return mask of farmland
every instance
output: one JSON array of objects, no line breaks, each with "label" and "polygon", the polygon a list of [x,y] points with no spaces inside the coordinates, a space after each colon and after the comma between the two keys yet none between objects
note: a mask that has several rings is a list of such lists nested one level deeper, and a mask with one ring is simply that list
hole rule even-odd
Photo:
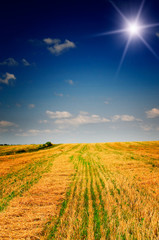
[{"label": "farmland", "polygon": [[[9,151],[6,150],[7,146],[0,147],[0,191],[0,239],[63,239],[98,239],[125,240],[130,239],[134,240],[147,239],[159,239],[159,141],[152,142],[103,143],[87,144],[63,144],[40,150],[34,146],[34,151],[30,151],[20,152],[23,146],[9,146]],[[26,150],[30,146],[25,146]]]}]

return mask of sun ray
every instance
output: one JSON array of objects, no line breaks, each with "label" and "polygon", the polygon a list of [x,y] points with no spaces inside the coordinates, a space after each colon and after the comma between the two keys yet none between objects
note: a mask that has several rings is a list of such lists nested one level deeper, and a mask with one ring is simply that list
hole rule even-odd
[{"label": "sun ray", "polygon": [[142,29],[151,28],[159,26],[159,23],[155,23],[151,24],[143,25],[139,26],[141,30]]},{"label": "sun ray", "polygon": [[159,61],[159,57],[152,48],[141,35],[138,35],[138,36],[140,39],[148,49]]},{"label": "sun ray", "polygon": [[139,19],[144,6],[145,0],[143,0],[139,9],[138,14],[137,12],[136,23],[137,23]]},{"label": "sun ray", "polygon": [[114,2],[110,0],[110,2],[112,5],[121,16],[127,23],[128,25],[130,22],[128,20],[120,10],[115,4]]},{"label": "sun ray", "polygon": [[127,32],[127,29],[120,29],[118,30],[117,30],[105,32],[95,35],[95,37],[101,36],[112,35],[118,34],[122,33]]},{"label": "sun ray", "polygon": [[137,13],[136,17],[133,22],[126,18],[122,12],[116,5],[112,0],[108,0],[123,19],[124,20],[127,27],[126,27],[122,29],[118,29],[111,31],[106,32],[96,35],[96,37],[101,36],[113,35],[127,32],[128,34],[128,40],[124,49],[117,72],[116,76],[118,76],[124,61],[130,44],[133,37],[134,38],[139,38],[146,47],[153,55],[153,56],[159,60],[159,57],[153,49],[147,42],[143,37],[141,34],[143,29],[153,28],[159,26],[159,22],[150,24],[140,25],[139,20],[141,16],[142,11],[145,3],[145,0],[142,0],[141,4]]},{"label": "sun ray", "polygon": [[118,76],[119,73],[125,58],[130,44],[132,38],[130,37],[132,36],[129,37],[124,50],[120,63],[118,67],[116,76]]}]

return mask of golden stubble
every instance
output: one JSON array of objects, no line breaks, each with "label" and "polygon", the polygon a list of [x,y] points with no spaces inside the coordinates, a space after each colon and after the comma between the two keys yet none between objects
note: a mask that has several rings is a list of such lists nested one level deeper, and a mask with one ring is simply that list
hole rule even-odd
[{"label": "golden stubble", "polygon": [[[0,233],[1,239],[40,239],[39,233],[40,235],[46,222],[58,213],[59,207],[65,196],[65,192],[69,185],[74,171],[73,164],[69,160],[69,154],[62,153],[64,154],[58,157],[54,160],[53,165],[50,172],[44,174],[37,184],[33,185],[22,197],[17,197],[13,199],[10,203],[9,207],[4,211],[0,213]],[[71,148],[66,145],[63,151],[64,152]]]},{"label": "golden stubble", "polygon": [[[148,239],[159,239],[159,170],[158,166],[159,156],[159,142],[155,142],[115,143],[81,144],[69,144],[59,146],[55,149],[29,154],[24,154],[15,156],[15,160],[6,162],[10,167],[6,170],[4,165],[2,172],[10,173],[11,167],[15,170],[19,169],[26,164],[40,158],[49,159],[52,155],[54,158],[53,165],[49,172],[43,174],[42,178],[20,197],[15,197],[10,203],[7,209],[0,213],[0,227],[3,239],[64,239],[73,240],[86,239],[90,240],[99,239],[135,239],[139,240]],[[59,213],[65,201],[67,202],[60,216]],[[66,194],[69,190],[69,195]]]}]

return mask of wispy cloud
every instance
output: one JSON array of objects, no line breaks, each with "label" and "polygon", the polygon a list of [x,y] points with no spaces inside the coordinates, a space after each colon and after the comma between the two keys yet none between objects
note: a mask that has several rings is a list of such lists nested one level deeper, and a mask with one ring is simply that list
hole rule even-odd
[{"label": "wispy cloud", "polygon": [[35,135],[37,135],[40,131],[41,130],[34,129],[30,129],[29,131],[28,129],[28,134]]},{"label": "wispy cloud", "polygon": [[20,108],[21,106],[21,104],[17,103],[16,102],[16,107]]},{"label": "wispy cloud", "polygon": [[65,95],[62,93],[56,93],[55,91],[54,95],[56,96],[63,97]]},{"label": "wispy cloud", "polygon": [[72,80],[66,80],[66,84],[67,83],[70,85],[74,85],[74,81]]},{"label": "wispy cloud", "polygon": [[[2,66],[6,65],[7,66],[17,66],[20,64],[13,58],[9,58],[7,59],[6,59],[2,62],[0,62],[1,67]],[[31,65],[24,57],[21,61],[24,66],[31,66]]]},{"label": "wispy cloud", "polygon": [[58,111],[54,112],[47,110],[46,113],[47,114],[49,118],[54,119],[58,119],[69,118],[73,115],[69,113],[70,112],[64,111],[62,112]]},{"label": "wispy cloud", "polygon": [[92,124],[103,123],[110,122],[110,120],[105,118],[103,118],[98,115],[89,115],[88,113],[84,112],[80,112],[76,117],[72,117],[67,119],[59,119],[55,120],[55,123],[62,126],[70,125],[77,126],[87,124]]},{"label": "wispy cloud", "polygon": [[17,129],[18,125],[12,122],[6,121],[2,121],[4,120],[0,121],[0,133],[4,133],[9,132],[10,133],[16,131],[15,129]]},{"label": "wispy cloud", "polygon": [[2,83],[8,85],[9,85],[10,80],[15,80],[16,78],[14,74],[7,73],[2,77],[4,78],[0,78],[0,83]]},{"label": "wispy cloud", "polygon": [[16,133],[16,136],[21,136],[25,137],[30,136],[36,136],[40,134],[47,133],[45,134],[49,133],[47,134],[52,133],[52,130],[48,129],[43,130],[35,129],[31,129],[27,131],[24,131],[22,130],[18,133]]},{"label": "wispy cloud", "polygon": [[35,104],[30,104],[29,103],[28,108],[32,109],[35,108]]},{"label": "wispy cloud", "polygon": [[59,39],[52,39],[49,38],[42,40],[48,45],[50,46],[47,48],[52,54],[57,56],[63,53],[63,52],[72,48],[75,48],[76,47],[75,43],[71,41],[66,39],[63,44],[62,42],[61,44],[61,40]]},{"label": "wispy cloud", "polygon": [[0,121],[0,128],[7,127],[17,127],[17,125],[15,123],[7,121],[2,121],[4,120]]},{"label": "wispy cloud", "polygon": [[154,108],[150,110],[145,112],[147,116],[147,118],[154,118],[159,117],[159,109],[155,108]]},{"label": "wispy cloud", "polygon": [[[58,111],[54,112],[48,111],[47,109],[46,114],[47,114],[49,118],[54,119],[54,123],[58,125],[59,125],[60,128],[64,128],[70,126],[78,126],[88,124],[93,124],[104,123],[120,121],[127,122],[137,121],[142,122],[142,120],[134,117],[135,116],[129,115],[115,115],[110,119],[103,117],[99,116],[101,115],[92,114],[92,115],[87,112],[82,112],[82,111],[76,116],[74,116],[70,113],[65,111],[63,112]],[[146,130],[146,125],[145,128]]]},{"label": "wispy cloud", "polygon": [[5,128],[0,128],[0,133],[4,133],[9,132],[9,130]]},{"label": "wispy cloud", "polygon": [[58,44],[62,41],[59,39],[46,38],[42,40],[44,41],[44,42],[49,45],[56,44]]},{"label": "wispy cloud", "polygon": [[143,121],[140,119],[138,119],[131,115],[115,115],[112,117],[112,121],[114,122],[119,121],[131,122],[132,121]]},{"label": "wispy cloud", "polygon": [[30,66],[31,65],[27,60],[23,58],[22,61],[23,65],[26,66]]},{"label": "wispy cloud", "polygon": [[145,125],[140,125],[140,126],[144,131],[148,131],[152,130],[152,126],[151,125],[147,125],[143,124]]},{"label": "wispy cloud", "polygon": [[0,63],[0,65],[14,66],[18,66],[20,64],[13,58],[9,58]]},{"label": "wispy cloud", "polygon": [[36,39],[29,39],[28,42],[33,45],[39,47],[44,45],[44,42],[40,41],[42,40]]},{"label": "wispy cloud", "polygon": [[48,120],[39,120],[40,125],[41,124],[44,123],[44,124],[48,123]]},{"label": "wispy cloud", "polygon": [[159,33],[157,31],[156,36],[159,37]]},{"label": "wispy cloud", "polygon": [[109,104],[109,101],[104,101],[104,104],[107,104],[105,105]]}]

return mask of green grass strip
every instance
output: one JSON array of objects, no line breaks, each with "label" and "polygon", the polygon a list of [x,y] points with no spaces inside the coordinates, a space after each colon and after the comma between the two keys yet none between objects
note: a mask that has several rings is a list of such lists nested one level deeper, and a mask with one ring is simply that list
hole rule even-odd
[{"label": "green grass strip", "polygon": [[[71,182],[69,190],[66,193],[66,197],[61,206],[61,208],[59,214],[59,215],[55,221],[54,226],[49,229],[49,233],[47,237],[47,240],[52,240],[57,238],[55,236],[58,229],[61,225],[61,219],[64,214],[69,202],[72,189],[73,184],[76,178],[78,170],[78,165],[75,160],[74,157],[75,156],[70,156],[70,161],[73,162],[75,171],[75,173],[72,179],[72,184]],[[72,194],[74,198],[75,195],[75,191],[76,193],[78,179],[77,178],[74,188],[73,192]],[[47,224],[49,225],[52,223],[50,222]]]},{"label": "green grass strip", "polygon": [[88,238],[88,231],[89,215],[89,208],[88,203],[89,199],[88,194],[88,187],[86,186],[84,194],[84,207],[82,219],[82,224],[80,232],[81,238],[79,239],[83,239],[83,240]]},{"label": "green grass strip", "polygon": [[106,236],[105,236],[107,240],[111,239],[110,238],[110,228],[108,226],[108,220],[109,222],[108,216],[108,212],[105,210],[104,205],[104,201],[103,201],[100,187],[96,181],[96,185],[99,196],[100,203],[102,216],[102,223],[103,223],[106,234]]},{"label": "green grass strip", "polygon": [[79,157],[79,161],[82,163],[83,167],[83,172],[85,167],[85,175],[86,185],[84,193],[84,201],[83,208],[82,221],[82,225],[80,229],[80,239],[84,239],[83,240],[88,238],[88,231],[89,215],[89,204],[88,187],[88,172],[87,163],[80,155]]},{"label": "green grass strip", "polygon": [[[25,167],[15,172],[8,173],[8,174],[3,177],[0,177],[0,211],[2,211],[8,207],[9,203],[13,198],[18,196],[22,196],[24,192],[28,191],[34,184],[38,182],[44,173],[49,172],[53,164],[54,158],[64,154],[62,151],[62,153],[54,154],[46,158],[44,157],[37,161],[30,163],[26,164]],[[12,189],[11,190],[8,194],[8,189]],[[68,150],[64,153],[66,153],[70,150]]]},{"label": "green grass strip", "polygon": [[48,240],[52,240],[55,239],[55,235],[57,231],[57,230],[61,223],[61,219],[63,215],[64,214],[68,204],[70,195],[71,193],[71,188],[67,191],[66,196],[66,198],[63,202],[61,207],[59,215],[54,225],[50,230],[50,232],[47,238]]},{"label": "green grass strip", "polygon": [[[53,159],[46,160],[42,159],[41,160],[28,165],[24,168],[20,170],[15,173],[11,173],[0,179],[0,190],[1,194],[0,205],[0,211],[3,211],[8,206],[10,201],[15,197],[18,196],[22,196],[24,192],[28,191],[31,187],[32,186],[39,181],[43,174],[49,171],[53,164]],[[11,193],[6,193],[7,189],[12,189]]]},{"label": "green grass strip", "polygon": [[93,187],[93,177],[91,176],[90,190],[91,190],[92,205],[94,210],[94,220],[93,218],[94,226],[93,225],[94,233],[94,238],[97,240],[99,240],[101,237],[101,233],[100,229],[101,223],[100,219],[98,205],[97,207],[96,201],[96,197]]}]

